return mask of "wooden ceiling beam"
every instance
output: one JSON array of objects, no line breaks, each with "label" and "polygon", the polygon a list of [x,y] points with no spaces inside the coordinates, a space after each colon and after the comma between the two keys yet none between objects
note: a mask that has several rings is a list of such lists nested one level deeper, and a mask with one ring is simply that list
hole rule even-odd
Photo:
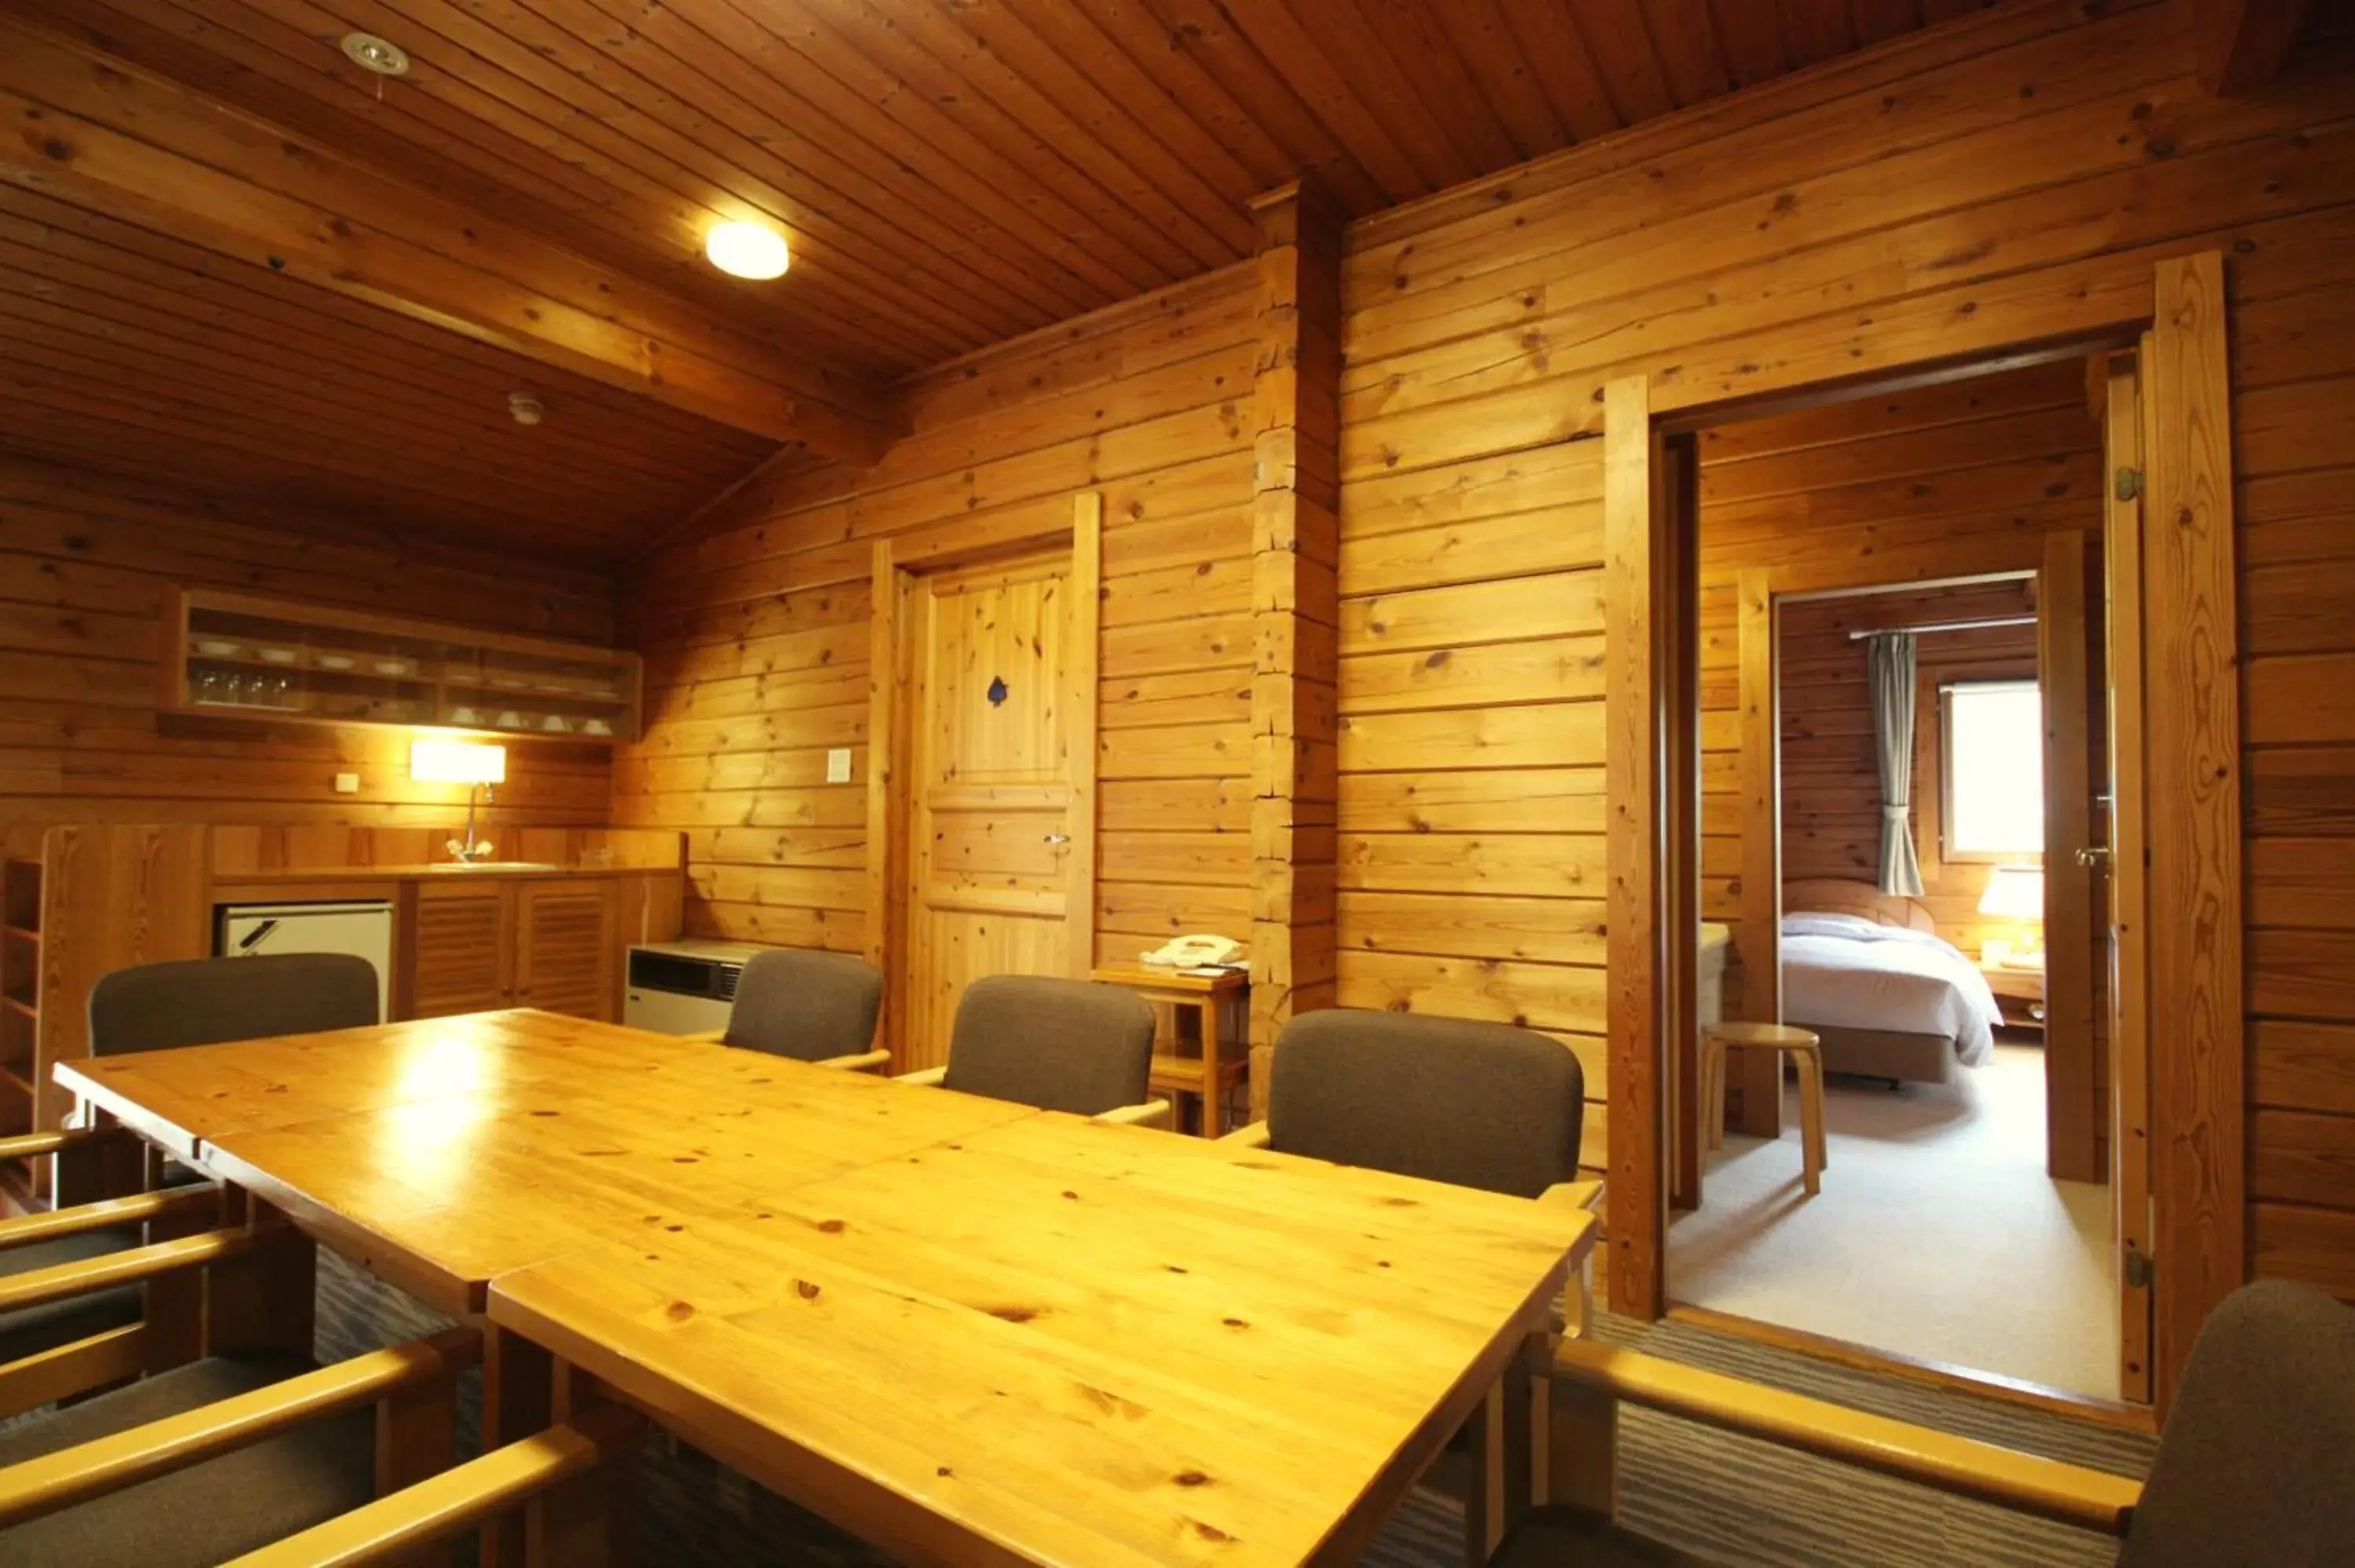
[{"label": "wooden ceiling beam", "polygon": [[0,141],[0,177],[699,415],[729,427],[808,448],[858,466],[871,466],[895,434],[885,394],[847,375],[731,333],[671,296],[589,262],[488,216],[389,179],[378,171],[80,45],[12,20],[0,21],[0,111],[16,133]]},{"label": "wooden ceiling beam", "polygon": [[2277,77],[2303,25],[2310,0],[2197,0],[2194,12],[2199,78],[2205,90],[2219,96],[2239,96],[2260,89]]}]

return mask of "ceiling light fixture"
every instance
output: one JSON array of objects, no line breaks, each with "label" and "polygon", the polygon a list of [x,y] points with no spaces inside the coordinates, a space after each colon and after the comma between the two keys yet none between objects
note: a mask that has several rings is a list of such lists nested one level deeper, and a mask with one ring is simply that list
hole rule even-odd
[{"label": "ceiling light fixture", "polygon": [[785,237],[767,225],[755,222],[731,221],[716,224],[707,234],[706,256],[717,269],[737,277],[759,281],[773,280],[786,272],[791,260]]},{"label": "ceiling light fixture", "polygon": [[509,412],[517,423],[526,426],[535,426],[540,423],[545,415],[545,404],[536,394],[528,390],[518,390],[509,393],[507,400]]},{"label": "ceiling light fixture", "polygon": [[344,36],[340,42],[341,50],[346,57],[365,69],[380,76],[399,77],[406,74],[410,67],[410,58],[401,48],[376,35],[356,31]]}]

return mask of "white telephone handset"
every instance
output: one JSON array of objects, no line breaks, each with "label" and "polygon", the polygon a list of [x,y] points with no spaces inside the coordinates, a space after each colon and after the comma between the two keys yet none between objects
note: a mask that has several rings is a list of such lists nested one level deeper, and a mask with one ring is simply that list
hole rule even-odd
[{"label": "white telephone handset", "polygon": [[1147,951],[1141,955],[1143,962],[1154,965],[1182,969],[1221,966],[1236,962],[1243,953],[1242,946],[1232,939],[1212,934],[1196,934],[1180,937],[1158,948]]}]

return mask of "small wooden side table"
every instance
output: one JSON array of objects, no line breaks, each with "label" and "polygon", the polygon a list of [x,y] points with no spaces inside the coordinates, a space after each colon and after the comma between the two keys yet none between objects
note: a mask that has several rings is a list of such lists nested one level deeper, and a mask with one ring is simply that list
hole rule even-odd
[{"label": "small wooden side table", "polygon": [[2001,1010],[2000,1022],[2007,1027],[2041,1032],[2045,1024],[2045,971],[2041,965],[2029,966],[1987,963],[1982,960],[1978,966],[1987,979]]},{"label": "small wooden side table", "polygon": [[1246,973],[1233,969],[1211,975],[1140,964],[1102,966],[1092,970],[1092,980],[1129,989],[1147,1001],[1177,1011],[1191,1009],[1199,1014],[1199,1054],[1180,1048],[1188,1044],[1172,1019],[1172,1033],[1156,1041],[1149,1086],[1154,1091],[1198,1096],[1201,1105],[1199,1125],[1201,1137],[1214,1139],[1222,1135],[1223,1095],[1247,1074],[1248,1059],[1241,1051],[1230,1057],[1228,1045],[1241,1044],[1241,1030],[1230,1030],[1220,1012],[1231,1010],[1239,1014],[1249,984]]},{"label": "small wooden side table", "polygon": [[1702,1105],[1710,1118],[1709,1148],[1722,1147],[1724,1132],[1725,1053],[1730,1048],[1770,1049],[1791,1055],[1797,1065],[1801,1097],[1803,1175],[1806,1192],[1812,1196],[1820,1191],[1820,1174],[1828,1161],[1825,1130],[1824,1076],[1820,1038],[1811,1031],[1781,1024],[1735,1022],[1712,1024],[1704,1029],[1701,1070]]}]

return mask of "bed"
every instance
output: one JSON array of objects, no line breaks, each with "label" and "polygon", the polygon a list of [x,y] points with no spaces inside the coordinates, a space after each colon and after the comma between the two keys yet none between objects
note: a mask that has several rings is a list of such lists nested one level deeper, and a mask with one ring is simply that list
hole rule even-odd
[{"label": "bed", "polygon": [[1953,1083],[1960,1067],[1983,1065],[1992,1058],[1993,1030],[2000,1016],[1997,1001],[1976,963],[1939,938],[1925,906],[1909,897],[1883,895],[1870,884],[1835,880],[1800,880],[1785,884],[1780,951],[1784,1020],[1821,1036],[1826,1070],[1903,1082]]}]

